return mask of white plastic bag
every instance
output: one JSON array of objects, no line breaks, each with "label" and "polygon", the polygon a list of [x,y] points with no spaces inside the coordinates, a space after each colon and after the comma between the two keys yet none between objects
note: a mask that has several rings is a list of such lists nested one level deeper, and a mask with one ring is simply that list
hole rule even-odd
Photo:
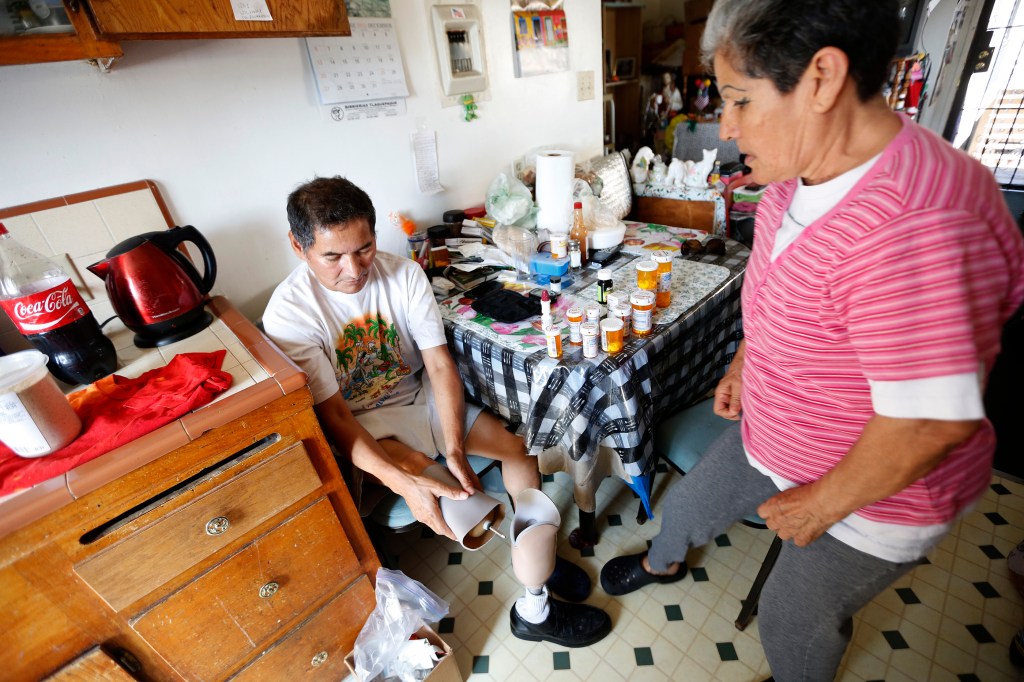
[{"label": "white plastic bag", "polygon": [[525,184],[516,178],[511,178],[504,173],[499,173],[487,190],[485,205],[488,214],[498,222],[507,225],[521,225],[529,228],[535,225],[536,208],[530,191]]},{"label": "white plastic bag", "polygon": [[355,669],[360,680],[375,680],[378,676],[397,677],[405,682],[412,682],[416,679],[409,670],[392,670],[391,666],[397,660],[396,653],[420,627],[427,623],[435,623],[448,614],[449,608],[447,604],[419,582],[398,571],[380,568],[376,577],[376,607],[368,618],[356,640],[354,648]]}]

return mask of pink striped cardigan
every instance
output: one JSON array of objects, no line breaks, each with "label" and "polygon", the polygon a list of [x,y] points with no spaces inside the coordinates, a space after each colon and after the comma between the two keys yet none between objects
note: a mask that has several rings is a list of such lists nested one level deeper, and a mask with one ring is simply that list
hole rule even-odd
[{"label": "pink striped cardigan", "polygon": [[[772,243],[797,185],[795,180],[768,187],[756,215],[756,239],[745,277],[742,300],[746,350],[743,378],[743,439],[749,453],[769,470],[798,484],[814,481],[833,467],[855,443],[873,412],[868,380],[898,381],[990,370],[999,349],[1001,327],[1024,299],[1024,242],[989,171],[932,133],[905,118],[902,132],[891,142],[875,165],[834,209],[813,224],[771,264]],[[861,509],[858,514],[873,521],[920,526],[948,521],[981,495],[990,479],[995,434],[987,420],[982,428],[932,472],[895,495]]]}]

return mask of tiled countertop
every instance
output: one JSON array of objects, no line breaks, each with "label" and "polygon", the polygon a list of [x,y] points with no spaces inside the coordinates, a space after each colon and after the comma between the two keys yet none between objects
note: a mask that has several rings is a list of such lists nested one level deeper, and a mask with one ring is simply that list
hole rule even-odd
[{"label": "tiled countertop", "polygon": [[[213,297],[207,308],[216,318],[207,329],[186,339],[155,349],[139,349],[133,345],[133,333],[115,319],[104,327],[104,332],[114,343],[118,356],[117,374],[133,377],[166,364],[178,353],[228,350],[222,368],[233,376],[232,387],[208,404],[127,444],[35,486],[0,499],[0,536],[19,528],[129,472],[197,439],[205,433],[306,385],[307,376],[222,296]],[[98,320],[102,321],[111,315],[100,305],[90,304]]]}]

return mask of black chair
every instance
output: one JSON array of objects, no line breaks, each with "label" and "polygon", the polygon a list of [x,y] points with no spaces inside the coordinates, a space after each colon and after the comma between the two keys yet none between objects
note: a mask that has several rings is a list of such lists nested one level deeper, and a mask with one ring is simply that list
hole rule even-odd
[{"label": "black chair", "polygon": [[[684,477],[700,460],[712,442],[733,423],[716,415],[712,411],[713,399],[706,399],[678,412],[662,422],[656,427],[654,439],[655,454],[662,458]],[[760,594],[782,547],[782,541],[775,535],[757,575],[734,623],[737,629],[744,630],[756,613]],[[755,528],[766,529],[763,519],[755,514],[742,520],[745,525]]]}]

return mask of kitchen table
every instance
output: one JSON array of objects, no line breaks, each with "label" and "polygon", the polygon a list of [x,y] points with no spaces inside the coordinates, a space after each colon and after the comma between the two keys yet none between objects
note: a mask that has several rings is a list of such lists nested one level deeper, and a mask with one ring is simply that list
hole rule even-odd
[{"label": "kitchen table", "polygon": [[740,290],[749,250],[738,242],[726,240],[725,254],[679,256],[680,241],[701,234],[696,231],[630,221],[620,256],[613,263],[613,292],[635,288],[635,264],[639,258],[659,249],[673,251],[673,302],[668,308],[655,311],[653,332],[644,338],[630,337],[622,352],[612,355],[601,352],[594,359],[583,358],[581,347],[569,344],[565,311],[573,302],[596,303],[596,269],[584,269],[551,307],[555,323],[563,328],[563,356],[559,359],[547,358],[539,317],[512,324],[499,323],[475,312],[467,300],[455,295],[440,301],[450,349],[471,398],[503,417],[523,436],[529,453],[538,456],[541,473],[568,472],[574,480],[574,497],[580,512],[580,529],[569,538],[579,547],[592,545],[597,540],[594,527],[595,493],[602,480],[611,473],[622,477],[638,493],[648,515],[650,486],[655,463],[652,442],[655,421],[704,396],[723,374],[742,335],[740,317]]}]

